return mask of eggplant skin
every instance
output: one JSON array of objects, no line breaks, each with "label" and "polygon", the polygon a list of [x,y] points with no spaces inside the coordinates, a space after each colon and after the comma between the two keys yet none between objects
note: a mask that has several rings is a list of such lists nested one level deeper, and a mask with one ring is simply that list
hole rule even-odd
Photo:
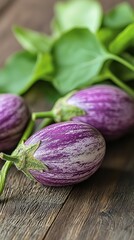
[{"label": "eggplant skin", "polygon": [[42,162],[47,166],[47,170],[40,172],[36,170],[30,170],[30,172],[35,179],[40,183],[44,185],[51,186],[62,186],[75,184],[80,182],[90,177],[100,166],[104,157],[106,148],[105,141],[103,137],[99,132],[99,131],[87,124],[76,122],[71,121],[69,122],[65,122],[53,124],[45,128],[31,136],[25,143],[26,147],[36,143],[41,142],[39,148],[34,152],[34,157]]},{"label": "eggplant skin", "polygon": [[125,92],[119,88],[114,86],[108,85],[95,85],[95,86],[79,91],[72,95],[67,101],[68,104],[78,107],[85,111],[85,115],[73,117],[71,120],[84,122],[93,126],[99,130],[105,138],[107,140],[112,140],[117,139],[121,137],[131,130],[134,126],[134,100]]},{"label": "eggplant skin", "polygon": [[31,115],[28,107],[22,97],[17,96],[12,94],[0,94],[0,151],[5,152],[13,150],[16,146],[19,141],[30,118],[30,114]]}]

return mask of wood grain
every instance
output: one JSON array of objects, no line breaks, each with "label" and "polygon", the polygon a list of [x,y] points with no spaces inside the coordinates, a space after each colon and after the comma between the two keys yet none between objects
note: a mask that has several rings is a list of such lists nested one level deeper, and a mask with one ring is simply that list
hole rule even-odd
[{"label": "wood grain", "polygon": [[121,240],[119,239],[128,240],[133,240],[134,232],[133,212],[134,208],[133,204],[134,198],[133,186],[134,184],[133,175],[129,173],[121,173],[115,170],[102,169],[90,180],[76,187],[69,197],[66,203],[60,212],[52,227],[44,239],[47,240],[53,239],[54,240],[74,240],[72,239],[79,240],[83,239],[86,240],[92,239],[93,240]]},{"label": "wood grain", "polygon": [[[102,168],[91,178],[87,181],[74,187],[62,188],[47,188],[35,183],[31,182],[13,167],[10,172],[5,191],[0,201],[0,240],[65,240],[134,240],[134,179],[133,175],[134,169],[134,160],[133,154],[134,144],[133,135],[107,146],[107,155]],[[16,24],[31,28],[35,30],[46,32],[50,32],[49,24],[53,13],[53,5],[57,0],[17,0],[8,5],[0,16],[0,38],[1,50],[0,64],[2,65],[7,57],[12,53],[20,48],[13,36],[11,32],[12,25]],[[43,101],[44,97],[40,91],[34,86],[26,97],[27,100],[32,110],[44,110],[48,105]],[[117,3],[117,0],[101,0],[103,7],[107,10]],[[129,1],[134,4],[133,0]]]},{"label": "wood grain", "polygon": [[53,224],[48,233],[44,238],[44,240],[51,240],[49,239],[58,240],[83,240],[81,239],[88,240],[133,240],[134,238],[134,174],[134,166],[133,155],[134,141],[133,136],[126,139],[124,139],[118,143],[110,145],[107,154],[105,161],[102,168],[91,178],[87,181],[80,184],[74,188],[66,202],[57,217]]},{"label": "wood grain", "polygon": [[[73,187],[54,189],[56,188],[46,188],[32,182],[31,182],[23,175],[14,168],[13,168],[10,173],[8,177],[7,185],[3,195],[0,201],[0,240],[14,240],[26,239],[27,240],[32,239],[38,240],[42,239],[44,235],[48,230],[58,213],[65,201],[72,188]],[[36,30],[43,31],[48,31],[48,22],[50,19],[52,14],[52,10],[51,6],[54,1],[44,1],[40,0],[36,1],[30,0],[29,1],[23,0],[19,0],[14,4],[10,5],[1,17],[0,39],[1,47],[1,63],[13,52],[20,48],[19,46],[13,37],[11,31],[11,26],[14,24],[18,24],[32,28]],[[37,90],[35,85],[28,94],[26,98],[32,110],[43,110],[47,107],[47,103],[43,101],[44,98],[42,93]]]},{"label": "wood grain", "polygon": [[57,1],[55,0],[49,0],[45,1],[41,0],[35,1],[37,0],[17,0],[11,5],[10,6],[5,13],[5,14],[0,17],[0,21],[1,25],[0,30],[1,55],[0,61],[0,65],[3,65],[6,59],[9,55],[15,51],[16,51],[21,48],[13,36],[12,32],[11,31],[13,25],[19,25],[36,30],[48,33],[50,30],[49,23],[52,17],[53,11],[52,5]]},{"label": "wood grain", "polygon": [[13,3],[14,0],[0,0],[0,13],[2,14],[4,10],[6,10],[9,5]]},{"label": "wood grain", "polygon": [[11,239],[12,240],[21,240],[19,239],[28,240],[32,239],[35,240],[41,240],[46,232],[48,231],[50,227],[58,213],[61,207],[65,201],[72,187],[62,188],[54,188],[44,187],[27,179],[24,175],[19,172],[14,168],[13,168],[9,175],[7,184],[3,195],[0,201],[0,239],[2,240],[6,239],[7,240]]}]

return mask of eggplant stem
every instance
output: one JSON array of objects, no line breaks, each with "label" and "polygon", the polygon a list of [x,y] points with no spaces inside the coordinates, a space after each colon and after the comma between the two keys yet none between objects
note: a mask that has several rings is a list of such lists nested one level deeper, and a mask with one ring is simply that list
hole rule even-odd
[{"label": "eggplant stem", "polygon": [[35,122],[36,119],[49,118],[53,119],[54,117],[53,111],[50,111],[46,112],[35,112],[32,114],[32,118]]},{"label": "eggplant stem", "polygon": [[10,155],[8,155],[4,153],[0,153],[0,158],[6,161],[9,161],[13,163],[17,163],[18,161],[18,159]]},{"label": "eggplant stem", "polygon": [[[0,172],[0,195],[2,194],[4,189],[8,173],[10,169],[13,164],[13,162],[11,162],[11,159],[15,159],[14,163],[16,160],[14,156],[14,152],[15,152],[14,150],[13,153],[12,152],[11,156],[6,155],[2,153],[0,154],[0,158],[4,159],[4,158],[8,160],[9,157],[10,159],[10,161],[6,161],[2,168]],[[31,119],[22,137],[17,146],[17,147],[30,136],[33,130],[35,125],[35,121],[32,119]]]},{"label": "eggplant stem", "polygon": [[8,172],[10,168],[13,164],[12,162],[7,161],[3,166],[0,172],[0,196],[2,194],[4,189],[7,177]]}]

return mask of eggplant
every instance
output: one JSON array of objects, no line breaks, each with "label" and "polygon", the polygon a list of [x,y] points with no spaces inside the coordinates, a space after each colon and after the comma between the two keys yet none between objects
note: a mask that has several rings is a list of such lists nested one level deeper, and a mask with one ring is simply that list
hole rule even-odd
[{"label": "eggplant", "polygon": [[14,152],[13,156],[7,156],[1,153],[1,158],[15,162],[16,167],[28,176],[33,178],[40,183],[44,185],[51,186],[62,186],[74,184],[78,183],[90,177],[100,166],[104,157],[106,148],[105,141],[103,137],[98,130],[87,124],[77,122],[69,121],[71,122],[56,123],[49,126],[35,133],[24,143],[18,146]]},{"label": "eggplant", "polygon": [[74,92],[58,100],[53,109],[53,113],[55,121],[58,122],[71,120],[78,121],[89,124],[93,126],[99,130],[105,138],[107,140],[111,140],[116,139],[121,137],[128,132],[134,127],[134,100],[125,92],[119,88],[111,85],[96,85],[89,88]]},{"label": "eggplant", "polygon": [[27,105],[26,104],[23,99],[24,98],[11,94],[0,94],[0,151],[4,151],[4,152],[13,150],[16,146],[21,137],[26,126],[30,118],[30,114],[31,115]]}]

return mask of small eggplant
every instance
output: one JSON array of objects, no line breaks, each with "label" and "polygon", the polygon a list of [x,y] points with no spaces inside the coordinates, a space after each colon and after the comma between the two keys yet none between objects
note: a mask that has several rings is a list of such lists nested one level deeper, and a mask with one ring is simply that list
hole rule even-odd
[{"label": "small eggplant", "polygon": [[[39,182],[44,185],[53,186],[62,186],[74,184],[78,183],[90,177],[100,166],[105,154],[105,141],[103,137],[99,132],[99,131],[87,124],[76,122],[71,121],[62,123],[53,124],[39,131],[34,134],[24,143],[19,146],[14,152],[13,156],[8,157],[7,159],[15,162],[16,167],[27,175],[35,179]],[[6,159],[6,155],[1,154],[1,158]]]},{"label": "small eggplant", "polygon": [[58,100],[53,109],[53,113],[55,121],[58,122],[71,120],[78,121],[89,124],[93,126],[98,129],[107,140],[111,140],[119,138],[129,131],[130,129],[134,127],[134,100],[125,92],[119,88],[114,86],[108,85],[95,85],[95,86],[82,90],[72,93]]},{"label": "small eggplant", "polygon": [[27,124],[30,118],[30,113],[28,108],[26,104],[22,98],[18,96],[11,94],[1,94],[0,97],[0,151],[9,151],[14,149],[20,139]]}]

